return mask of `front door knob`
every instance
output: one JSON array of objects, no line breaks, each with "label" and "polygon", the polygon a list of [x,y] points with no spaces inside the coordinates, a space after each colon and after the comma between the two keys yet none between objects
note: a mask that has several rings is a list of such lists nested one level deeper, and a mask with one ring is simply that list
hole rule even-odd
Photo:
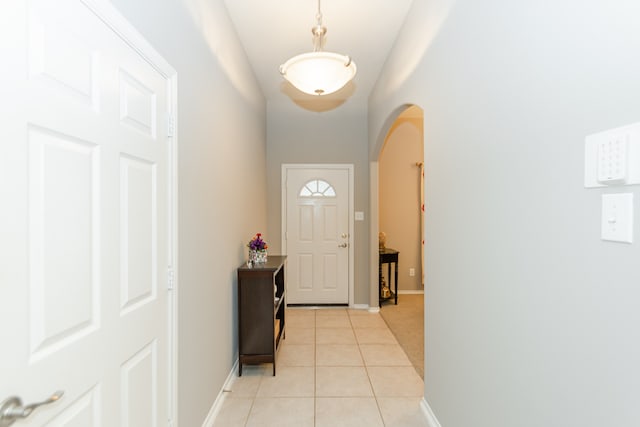
[{"label": "front door knob", "polygon": [[58,400],[63,396],[64,392],[62,391],[57,391],[44,401],[23,406],[22,400],[18,396],[13,396],[6,399],[0,404],[0,427],[10,427],[16,420],[28,417],[34,410],[40,406],[56,402]]}]

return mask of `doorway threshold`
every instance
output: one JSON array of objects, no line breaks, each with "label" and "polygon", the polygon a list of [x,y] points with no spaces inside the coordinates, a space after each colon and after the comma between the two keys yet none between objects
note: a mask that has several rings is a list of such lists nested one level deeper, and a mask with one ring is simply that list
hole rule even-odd
[{"label": "doorway threshold", "polygon": [[288,309],[289,308],[296,308],[317,309],[324,309],[338,307],[348,307],[348,303],[340,304],[333,303],[329,303],[327,304],[287,304]]}]

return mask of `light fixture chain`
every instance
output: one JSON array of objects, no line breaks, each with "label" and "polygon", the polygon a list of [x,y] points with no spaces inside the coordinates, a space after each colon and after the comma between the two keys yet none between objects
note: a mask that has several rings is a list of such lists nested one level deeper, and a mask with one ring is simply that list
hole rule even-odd
[{"label": "light fixture chain", "polygon": [[321,9],[320,0],[318,0],[318,9],[316,17],[317,21],[316,26],[312,28],[313,40],[313,51],[318,52],[323,50],[325,42],[326,27],[322,26],[322,14]]},{"label": "light fixture chain", "polygon": [[322,25],[322,19],[321,4],[321,0],[318,0],[318,5],[316,17],[317,21],[317,25],[320,26]]}]

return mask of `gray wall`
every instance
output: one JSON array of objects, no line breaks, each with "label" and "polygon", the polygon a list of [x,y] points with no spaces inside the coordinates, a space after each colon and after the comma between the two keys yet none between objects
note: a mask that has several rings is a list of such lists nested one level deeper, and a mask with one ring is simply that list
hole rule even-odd
[{"label": "gray wall", "polygon": [[368,256],[368,234],[369,220],[367,212],[369,203],[367,141],[367,124],[366,105],[353,105],[347,102],[336,109],[324,112],[312,112],[299,107],[293,103],[287,104],[277,103],[268,105],[267,134],[268,218],[268,234],[272,242],[270,249],[277,252],[281,250],[281,168],[283,163],[343,163],[354,164],[355,211],[365,211],[365,221],[354,221],[354,257],[354,303],[369,305]]},{"label": "gray wall", "polygon": [[266,119],[265,102],[257,85],[221,1],[198,2],[194,1],[164,0],[160,8],[155,0],[115,0],[114,4],[178,72],[179,240],[178,290],[179,294],[178,414],[180,426],[200,426],[205,419],[235,361],[237,350],[236,328],[236,269],[246,257],[246,244],[254,233],[266,230]]},{"label": "gray wall", "polygon": [[389,121],[403,104],[414,103],[424,108],[425,117],[427,281],[425,287],[425,396],[443,427],[639,426],[640,342],[640,227],[636,224],[634,245],[600,241],[601,194],[625,191],[635,193],[636,220],[640,206],[640,192],[637,186],[599,189],[583,189],[584,137],[595,132],[640,121],[640,25],[640,4],[637,0],[589,1],[579,0],[552,1],[474,0],[443,1],[415,0],[392,56],[369,103],[370,155],[378,149]]}]

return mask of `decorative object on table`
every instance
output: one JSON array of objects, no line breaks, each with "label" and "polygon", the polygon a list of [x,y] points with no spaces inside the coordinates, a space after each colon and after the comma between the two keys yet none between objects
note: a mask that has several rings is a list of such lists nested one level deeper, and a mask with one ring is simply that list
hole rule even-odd
[{"label": "decorative object on table", "polygon": [[386,285],[386,282],[384,278],[382,278],[381,281],[381,296],[383,299],[387,299],[391,297],[391,292],[390,288]]},{"label": "decorative object on table", "polygon": [[386,246],[386,234],[383,232],[379,232],[379,250],[384,250]]},{"label": "decorative object on table", "polygon": [[251,264],[267,263],[267,254],[268,244],[262,238],[262,233],[257,233],[253,239],[249,241],[247,245],[249,249],[249,258],[248,262]]}]

